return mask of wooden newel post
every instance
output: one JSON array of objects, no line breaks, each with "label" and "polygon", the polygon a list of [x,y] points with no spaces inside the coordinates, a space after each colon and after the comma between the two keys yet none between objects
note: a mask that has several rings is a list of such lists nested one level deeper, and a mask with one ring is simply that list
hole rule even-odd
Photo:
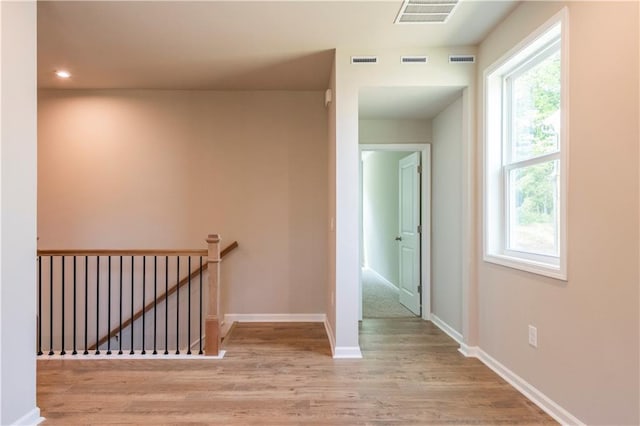
[{"label": "wooden newel post", "polygon": [[209,295],[205,325],[205,356],[218,356],[221,342],[219,312],[220,250],[220,236],[217,234],[210,234],[207,239],[208,247],[208,259]]}]

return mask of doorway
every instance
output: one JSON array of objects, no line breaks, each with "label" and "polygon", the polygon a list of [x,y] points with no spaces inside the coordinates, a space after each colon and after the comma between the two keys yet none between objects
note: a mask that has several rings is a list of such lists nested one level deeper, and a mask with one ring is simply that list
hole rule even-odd
[{"label": "doorway", "polygon": [[360,206],[361,242],[360,318],[403,318],[420,316],[424,318],[430,311],[429,259],[430,245],[429,241],[430,183],[430,146],[425,144],[360,145]]}]

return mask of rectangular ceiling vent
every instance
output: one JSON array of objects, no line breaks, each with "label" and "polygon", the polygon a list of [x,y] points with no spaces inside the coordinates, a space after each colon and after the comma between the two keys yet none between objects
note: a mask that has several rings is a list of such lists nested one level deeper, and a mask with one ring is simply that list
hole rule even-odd
[{"label": "rectangular ceiling vent", "polygon": [[351,63],[354,64],[374,64],[378,62],[378,57],[376,56],[352,56],[351,59]]},{"label": "rectangular ceiling vent", "polygon": [[475,63],[475,55],[450,55],[449,58],[449,63]]},{"label": "rectangular ceiling vent", "polygon": [[420,64],[418,63],[426,64],[428,61],[428,56],[401,56],[401,63],[409,63]]},{"label": "rectangular ceiling vent", "polygon": [[394,23],[399,24],[434,23],[445,23],[455,10],[460,0],[404,0]]}]

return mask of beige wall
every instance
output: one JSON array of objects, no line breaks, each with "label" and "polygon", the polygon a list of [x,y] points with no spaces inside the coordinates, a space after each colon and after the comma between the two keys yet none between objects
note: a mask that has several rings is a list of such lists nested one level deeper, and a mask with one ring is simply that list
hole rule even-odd
[{"label": "beige wall", "polygon": [[462,205],[463,131],[463,104],[461,96],[433,119],[432,168],[432,281],[431,285],[432,299],[432,313],[455,330],[462,334],[462,221],[463,216]]},{"label": "beige wall", "polygon": [[39,411],[36,405],[36,284],[35,280],[36,220],[36,53],[36,3],[32,1],[0,3],[0,232],[0,424],[36,424],[39,417]]},{"label": "beige wall", "polygon": [[327,119],[322,92],[106,91],[41,91],[39,98],[38,234],[42,248],[205,248],[204,237],[214,231],[222,235],[223,247],[236,239],[241,247],[225,260],[222,269],[222,300],[225,313],[324,313],[326,308],[327,222]]},{"label": "beige wall", "polygon": [[[478,267],[479,347],[587,424],[639,424],[639,360],[638,179],[638,42],[638,2],[566,2],[569,12],[570,111],[569,196],[568,282],[564,282],[483,262]],[[566,3],[526,2],[518,7],[479,47],[479,86],[482,82],[482,71],[561,8]],[[539,346],[536,350],[527,344],[527,324],[537,325]],[[478,101],[479,117],[482,117],[482,100]],[[482,182],[481,166],[477,179]],[[477,247],[481,254],[481,237]],[[483,130],[480,122],[479,138]]]}]

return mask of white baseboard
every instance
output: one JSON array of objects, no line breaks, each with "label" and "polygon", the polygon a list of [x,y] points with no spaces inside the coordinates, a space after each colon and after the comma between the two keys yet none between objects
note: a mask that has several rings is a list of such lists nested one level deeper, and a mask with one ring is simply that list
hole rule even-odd
[{"label": "white baseboard", "polygon": [[389,280],[373,269],[369,267],[365,267],[362,269],[365,269],[370,272],[374,275],[381,281],[385,284],[397,290],[398,286],[389,281]]},{"label": "white baseboard", "polygon": [[40,416],[40,408],[36,407],[12,423],[14,425],[36,425],[44,421],[46,419]]},{"label": "white baseboard", "polygon": [[478,347],[470,347],[462,343],[459,351],[467,357],[473,357],[477,358],[522,394],[562,425],[571,425],[584,426],[585,424],[539,390]]},{"label": "white baseboard", "polygon": [[224,314],[224,325],[229,324],[229,328],[233,322],[324,322],[326,317],[324,313],[320,314]]},{"label": "white baseboard", "polygon": [[362,359],[363,357],[359,346],[348,347],[344,346],[336,346],[333,352],[333,359]]},{"label": "white baseboard", "polygon": [[362,354],[360,349],[358,346],[354,347],[342,347],[336,346],[334,334],[333,330],[329,322],[327,317],[325,315],[325,322],[324,320],[325,329],[330,343],[332,354],[333,359],[362,359]]},{"label": "white baseboard", "polygon": [[458,343],[458,344],[463,345],[463,338],[462,334],[457,331],[433,313],[431,313],[430,317],[430,321]]},{"label": "white baseboard", "polygon": [[478,348],[477,346],[469,346],[463,342],[461,342],[458,351],[466,357],[473,357],[477,358]]},{"label": "white baseboard", "polygon": [[327,316],[325,316],[325,320],[324,322],[326,334],[327,334],[331,348],[332,356],[335,356],[335,336],[332,328]]}]

